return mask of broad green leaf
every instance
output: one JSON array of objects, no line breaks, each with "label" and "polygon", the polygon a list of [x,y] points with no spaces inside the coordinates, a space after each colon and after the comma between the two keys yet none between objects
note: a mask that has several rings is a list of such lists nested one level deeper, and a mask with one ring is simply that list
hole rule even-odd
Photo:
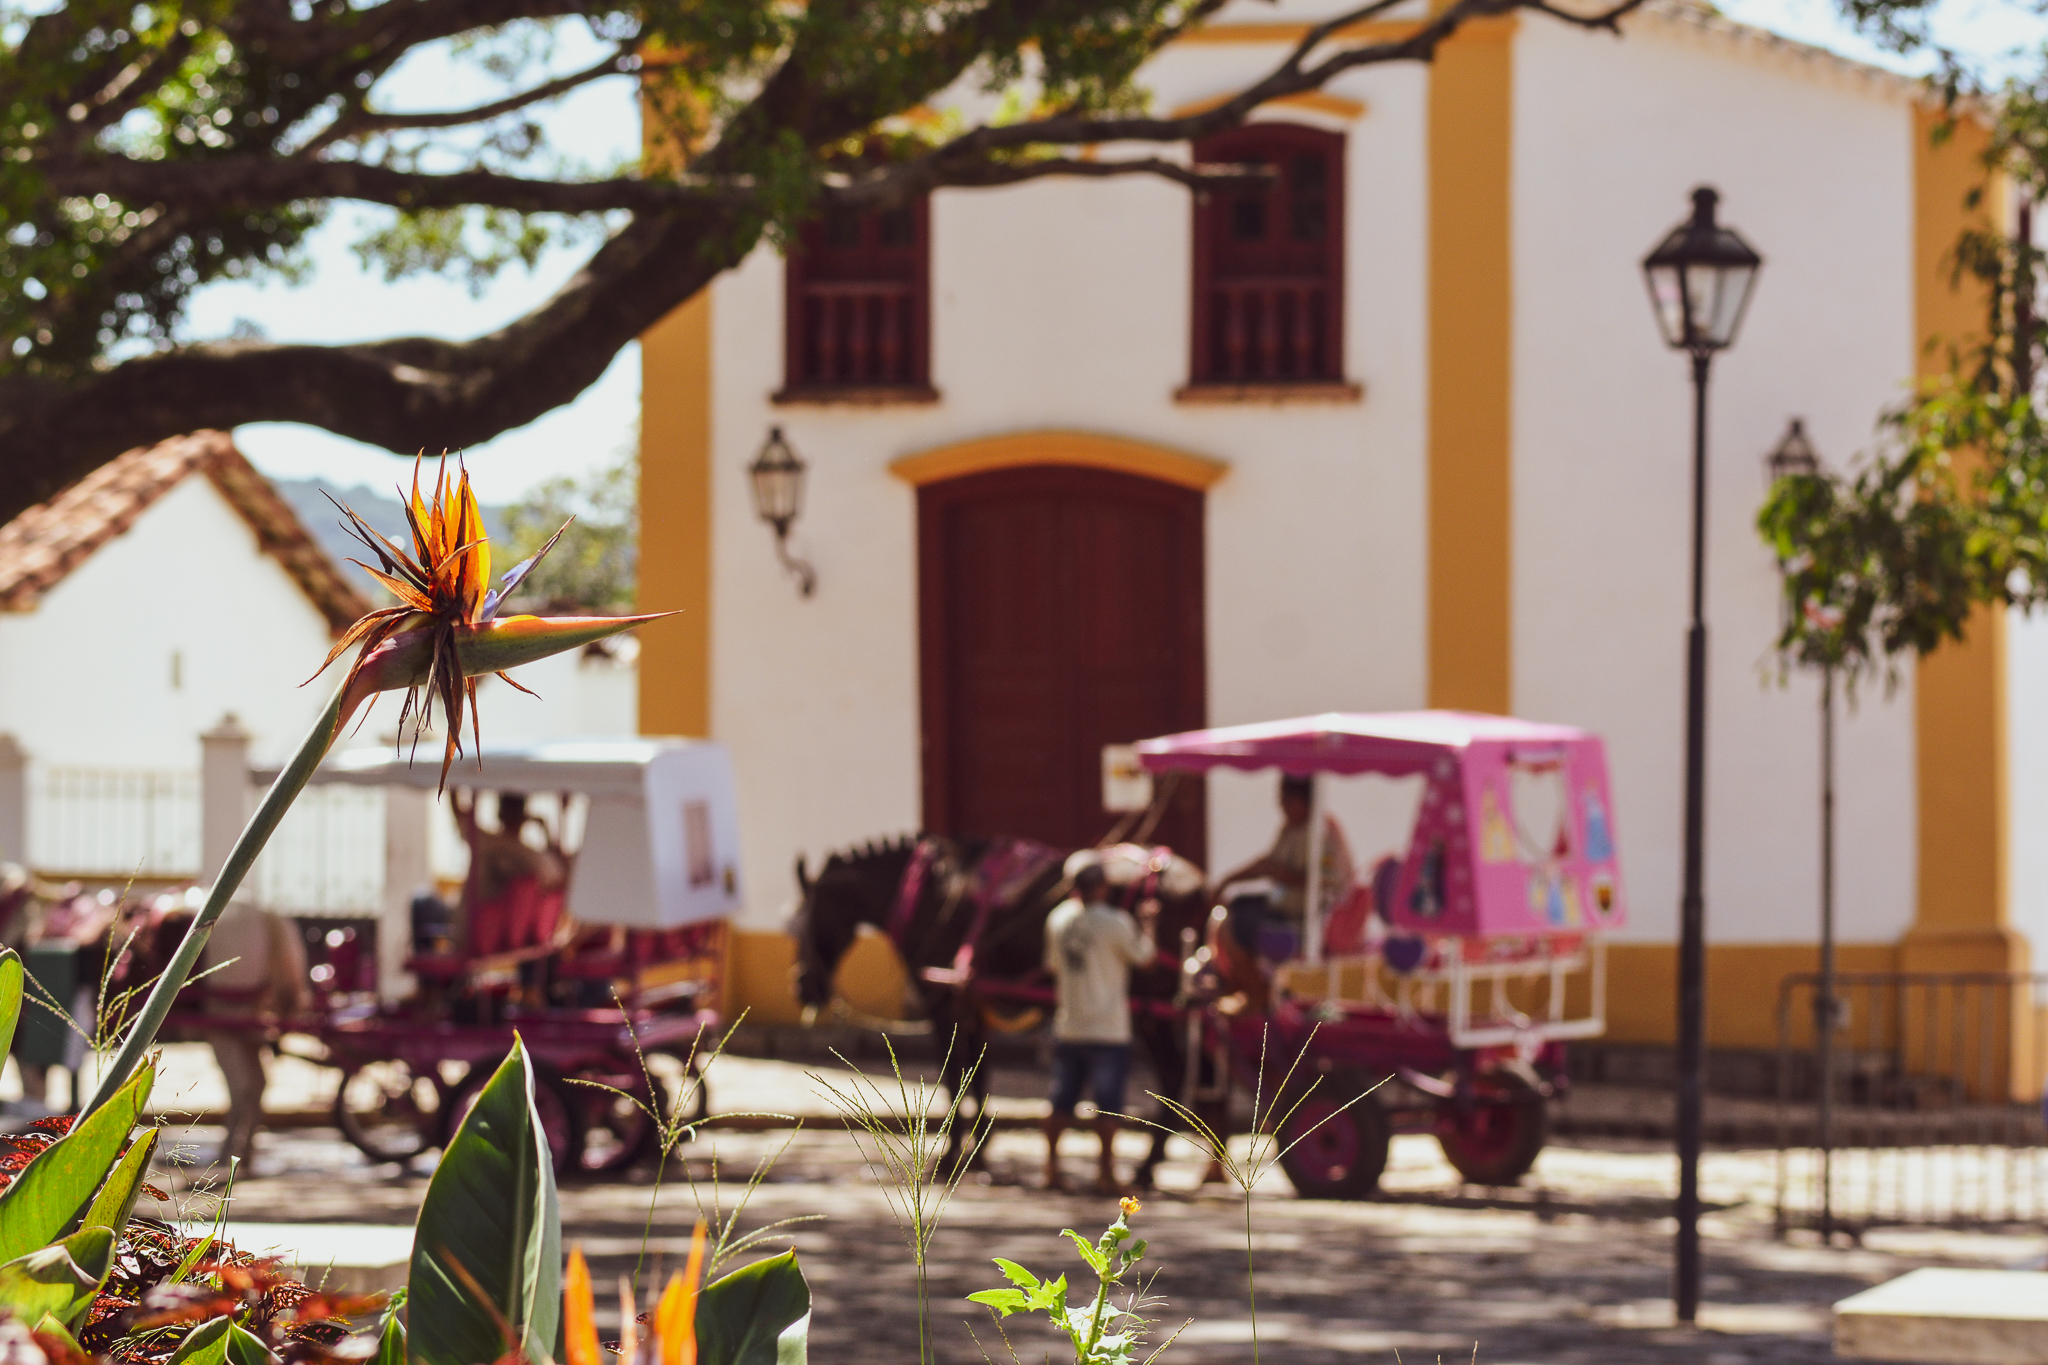
[{"label": "broad green leaf", "polygon": [[1013,1313],[1027,1311],[1030,1305],[1028,1297],[1024,1291],[1014,1288],[977,1291],[967,1296],[968,1300],[994,1309],[1005,1319]]},{"label": "broad green leaf", "polygon": [[377,1351],[370,1365],[406,1365],[407,1357],[406,1330],[395,1307],[387,1316],[383,1329],[380,1334]]},{"label": "broad green leaf", "polygon": [[24,963],[13,949],[0,950],[0,1057],[7,1054],[17,1027],[23,1001],[24,983]]},{"label": "broad green leaf", "polygon": [[68,1327],[75,1325],[90,1307],[112,1263],[114,1236],[109,1229],[96,1227],[84,1230],[62,1241],[0,1264],[0,1303],[15,1317],[33,1321],[47,1313]]},{"label": "broad green leaf", "polygon": [[226,1365],[229,1341],[229,1329],[233,1324],[229,1317],[217,1317],[203,1322],[193,1329],[170,1357],[165,1365]]},{"label": "broad green leaf", "polygon": [[148,1064],[114,1097],[29,1163],[0,1197],[0,1260],[11,1260],[48,1245],[79,1228],[96,1195],[117,1166],[149,1094],[154,1076],[154,1064]]},{"label": "broad green leaf", "polygon": [[719,1279],[701,1291],[694,1318],[700,1365],[805,1365],[812,1298],[793,1251],[754,1263]]},{"label": "broad green leaf", "polygon": [[97,1194],[82,1220],[82,1227],[108,1227],[117,1233],[124,1229],[132,1212],[160,1136],[160,1129],[151,1128],[132,1142],[113,1173]]},{"label": "broad green leaf", "polygon": [[994,1263],[1012,1283],[1022,1289],[1031,1290],[1038,1288],[1040,1281],[1032,1272],[1015,1262],[999,1257],[994,1259]]},{"label": "broad green leaf", "polygon": [[[490,1079],[437,1166],[418,1215],[409,1277],[408,1358],[423,1365],[471,1365],[498,1360],[508,1352],[502,1323],[512,1326],[528,1360],[559,1359],[562,1258],[559,1214],[550,1153],[533,1105],[533,1081],[526,1051],[516,1037],[513,1051]],[[491,1300],[481,1304],[454,1268],[458,1263]]]},{"label": "broad green leaf", "polygon": [[260,1339],[237,1323],[231,1322],[226,1341],[226,1350],[228,1365],[278,1365],[277,1358]]},{"label": "broad green leaf", "polygon": [[86,1353],[69,1328],[51,1313],[45,1312],[32,1329],[36,1335],[54,1337],[82,1357],[87,1357]]}]

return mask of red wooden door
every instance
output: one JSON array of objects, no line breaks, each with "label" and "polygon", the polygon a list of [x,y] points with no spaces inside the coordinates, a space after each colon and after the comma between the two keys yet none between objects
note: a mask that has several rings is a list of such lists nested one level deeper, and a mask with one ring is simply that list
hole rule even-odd
[{"label": "red wooden door", "polygon": [[[1110,471],[1046,466],[996,471],[928,485],[920,491],[920,576],[925,825],[935,832],[962,835],[1013,834],[1072,848],[1095,844],[1117,819],[1101,805],[1102,746],[1202,726],[1206,716],[1203,613],[1203,497],[1200,492]],[[1206,812],[1200,782],[1185,780],[1153,837],[1199,862],[1205,857]]]}]

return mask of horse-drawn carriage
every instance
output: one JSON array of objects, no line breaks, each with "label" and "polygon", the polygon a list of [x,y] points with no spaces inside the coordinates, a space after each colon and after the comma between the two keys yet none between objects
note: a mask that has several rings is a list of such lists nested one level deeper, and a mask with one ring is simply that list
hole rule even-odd
[{"label": "horse-drawn carriage", "polygon": [[[1169,850],[1103,849],[1124,900],[1161,899],[1162,962],[1133,974],[1133,1032],[1164,1090],[1192,1110],[1225,1117],[1234,1099],[1256,1091],[1271,1113],[1288,1114],[1286,1172],[1304,1195],[1361,1198],[1377,1188],[1393,1132],[1433,1132],[1453,1165],[1472,1183],[1510,1184],[1528,1170],[1546,1138],[1548,1103],[1564,1083],[1563,1044],[1604,1030],[1605,934],[1625,921],[1603,745],[1580,730],[1459,712],[1324,716],[1167,736],[1138,744],[1138,762],[1155,774],[1267,769],[1312,779],[1304,930],[1299,960],[1274,966],[1236,942],[1210,888]],[[815,880],[802,873],[798,992],[811,1007],[831,998],[833,968],[862,922],[888,934],[910,970],[930,1020],[953,1033],[954,1082],[991,1032],[1031,1027],[1053,996],[1041,969],[1044,915],[1064,892],[1070,856],[1023,839],[951,840],[927,837],[832,859]],[[1417,780],[1416,815],[1404,854],[1383,861],[1375,877],[1322,894],[1323,798],[1330,778],[1369,775]],[[1146,1180],[1165,1151],[1162,1137],[1139,1173]]]},{"label": "horse-drawn carriage", "polygon": [[[446,1141],[518,1033],[536,1064],[536,1100],[559,1172],[624,1168],[646,1151],[658,1128],[647,1112],[686,1103],[699,1115],[709,1101],[694,1061],[699,1037],[717,1023],[726,919],[740,904],[736,812],[729,758],[716,743],[632,738],[489,746],[454,770],[453,781],[474,791],[557,794],[553,841],[567,874],[553,887],[523,876],[487,891],[473,857],[458,924],[434,924],[416,899],[412,925],[383,924],[407,940],[387,963],[417,984],[408,994],[347,990],[367,983],[329,973],[308,1016],[278,1020],[209,1010],[203,993],[174,1017],[185,1033],[201,1037],[237,1027],[269,1031],[288,1051],[342,1071],[334,1114],[344,1136],[375,1161],[404,1161]],[[439,766],[381,752],[355,751],[331,757],[311,782],[433,790]]]},{"label": "horse-drawn carriage", "polygon": [[[1603,745],[1586,731],[1487,715],[1424,712],[1322,716],[1172,735],[1138,744],[1138,760],[1152,773],[1271,769],[1312,779],[1302,961],[1287,968],[1261,1010],[1220,1009],[1234,983],[1213,955],[1221,940],[1187,963],[1187,1049],[1208,1065],[1183,1067],[1184,1104],[1221,1099],[1231,1085],[1255,1082],[1283,1117],[1284,1170],[1304,1195],[1356,1198],[1376,1190],[1394,1131],[1433,1132],[1451,1164],[1472,1184],[1511,1184],[1529,1170],[1546,1139],[1548,1102],[1564,1083],[1564,1043],[1604,1031],[1605,935],[1625,919]],[[1420,779],[1416,818],[1404,855],[1384,862],[1371,881],[1321,895],[1323,804],[1328,779],[1359,775]],[[1294,1101],[1310,1076],[1317,1082],[1298,1106]]]}]

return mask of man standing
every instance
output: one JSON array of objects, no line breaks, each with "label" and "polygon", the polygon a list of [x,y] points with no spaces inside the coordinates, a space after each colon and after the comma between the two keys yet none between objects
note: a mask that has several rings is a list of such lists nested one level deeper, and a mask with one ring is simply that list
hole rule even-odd
[{"label": "man standing", "polygon": [[1084,1088],[1090,1091],[1098,1112],[1094,1125],[1101,1144],[1097,1189],[1108,1194],[1122,1190],[1115,1176],[1112,1146],[1130,1069],[1131,1033],[1127,986],[1130,968],[1149,963],[1157,953],[1153,933],[1159,906],[1150,899],[1139,906],[1138,920],[1105,902],[1106,878],[1101,866],[1090,864],[1074,874],[1073,895],[1053,910],[1046,924],[1045,965],[1058,981],[1051,1111],[1046,1121],[1048,1189],[1064,1189],[1057,1152],[1059,1138],[1072,1123]]}]

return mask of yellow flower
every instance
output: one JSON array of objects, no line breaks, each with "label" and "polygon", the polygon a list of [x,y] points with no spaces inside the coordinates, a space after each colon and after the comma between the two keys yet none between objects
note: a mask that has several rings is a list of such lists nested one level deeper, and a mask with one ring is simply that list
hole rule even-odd
[{"label": "yellow flower", "polygon": [[1123,1216],[1127,1219],[1139,1213],[1141,1209],[1141,1204],[1139,1199],[1133,1196],[1124,1196],[1120,1201],[1120,1209]]},{"label": "yellow flower", "polygon": [[475,706],[476,676],[493,672],[520,691],[528,691],[505,673],[506,669],[597,640],[668,613],[622,617],[497,617],[500,607],[562,534],[559,530],[538,553],[511,568],[496,590],[489,590],[490,548],[468,475],[458,462],[458,479],[449,481],[444,455],[431,495],[422,494],[418,459],[406,512],[411,542],[410,553],[383,536],[350,509],[337,502],[352,532],[378,560],[378,567],[354,560],[395,595],[399,605],[371,611],[349,626],[321,666],[322,673],[352,646],[362,646],[347,676],[337,729],[345,725],[358,706],[383,690],[406,690],[399,726],[402,735],[410,718],[418,730],[427,729],[436,700],[447,728],[441,782],[462,750],[461,734],[466,706],[473,738],[481,745]]}]

